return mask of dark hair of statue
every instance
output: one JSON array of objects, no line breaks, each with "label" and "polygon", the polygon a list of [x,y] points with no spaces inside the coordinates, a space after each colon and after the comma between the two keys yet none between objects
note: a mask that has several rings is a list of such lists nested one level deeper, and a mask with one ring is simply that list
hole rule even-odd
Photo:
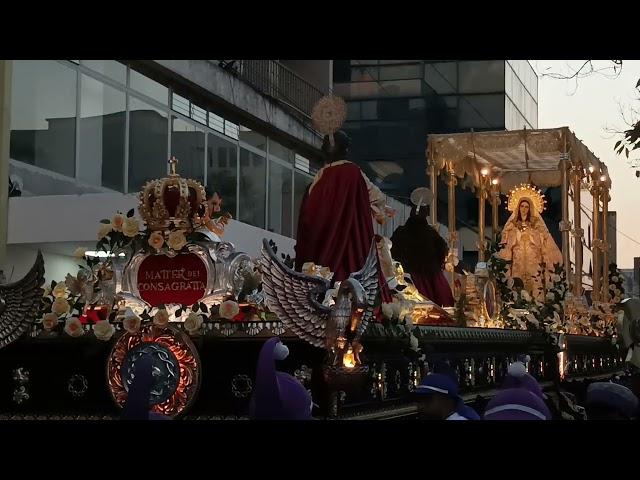
[{"label": "dark hair of statue", "polygon": [[432,275],[436,274],[442,270],[448,251],[448,244],[428,222],[427,217],[427,207],[421,207],[418,211],[414,205],[410,216],[406,223],[395,230],[391,238],[392,245],[391,252],[393,258],[401,263],[405,271],[409,273],[422,273]]},{"label": "dark hair of statue", "polygon": [[322,151],[325,157],[325,163],[330,163],[336,161],[343,160],[348,157],[351,140],[347,134],[342,130],[333,133],[334,141],[332,146],[328,135],[325,135],[322,146]]},{"label": "dark hair of statue", "polygon": [[206,200],[208,200],[212,198],[214,194],[216,194],[220,197],[221,196],[219,192],[211,187],[210,186],[206,186],[208,187],[205,187]]},{"label": "dark hair of statue", "polygon": [[[532,220],[531,207],[532,209],[531,204],[528,200],[524,199],[519,202],[518,206],[517,211],[516,221],[520,222],[523,221],[527,221],[531,222]],[[527,219],[526,220],[522,219],[520,209],[523,203],[527,203],[528,206],[529,204],[529,211],[527,215]]]}]

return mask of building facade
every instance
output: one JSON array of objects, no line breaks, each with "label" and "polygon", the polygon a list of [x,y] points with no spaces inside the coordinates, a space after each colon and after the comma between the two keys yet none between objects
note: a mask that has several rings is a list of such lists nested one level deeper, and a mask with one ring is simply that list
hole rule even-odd
[{"label": "building facade", "polygon": [[[411,190],[430,184],[427,177],[425,155],[427,136],[431,134],[530,128],[535,129],[538,124],[538,77],[527,60],[440,61],[428,60],[333,60],[333,91],[347,100],[348,114],[345,128],[353,140],[353,156],[372,179],[376,178],[384,192],[407,204]],[[461,252],[469,264],[475,264],[478,220],[477,198],[467,190],[458,187],[456,195],[457,226],[462,240]],[[447,200],[446,185],[440,181],[438,200],[439,222],[446,225]],[[559,239],[557,228],[561,213],[552,204],[544,219],[557,227],[551,231]],[[550,189],[546,193],[554,200],[560,193]],[[507,214],[501,208],[501,222],[507,221]],[[490,208],[486,218],[491,219]]]},{"label": "building facade", "polygon": [[[185,177],[195,178],[221,192],[225,208],[236,218],[229,226],[226,239],[250,254],[258,254],[261,236],[273,237],[283,251],[292,252],[300,200],[321,163],[321,136],[310,127],[310,106],[325,93],[279,62],[266,60],[259,64],[216,60],[123,62],[112,60],[17,60],[12,62],[10,141],[10,172],[12,183],[19,185],[20,195],[9,199],[8,256],[3,268],[9,278],[18,279],[32,264],[37,248],[44,252],[48,280],[60,280],[77,266],[71,255],[77,246],[94,246],[98,220],[137,206],[136,194],[145,182],[168,174],[167,158],[178,157],[178,172]],[[309,79],[318,74],[320,65],[310,68],[301,60],[297,65]],[[325,64],[325,91],[329,89],[330,64]],[[280,86],[281,96],[272,96],[265,89]],[[305,95],[289,99],[286,91],[305,91]]]}]

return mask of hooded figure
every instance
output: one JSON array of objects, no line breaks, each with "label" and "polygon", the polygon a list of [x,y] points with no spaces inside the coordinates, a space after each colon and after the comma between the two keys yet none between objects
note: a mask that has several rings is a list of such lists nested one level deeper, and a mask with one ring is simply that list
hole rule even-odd
[{"label": "hooded figure", "polygon": [[551,413],[545,403],[539,396],[524,388],[512,388],[500,391],[488,404],[484,414],[484,420],[551,420]]},{"label": "hooded figure", "polygon": [[639,401],[630,389],[620,384],[609,382],[594,382],[588,386],[586,403],[587,415],[587,419],[592,420],[628,420],[637,417]]},{"label": "hooded figure", "polygon": [[276,371],[275,360],[284,360],[288,355],[289,351],[279,338],[275,337],[268,340],[263,346],[260,353],[257,366],[255,386],[249,408],[249,415],[251,419],[260,420],[310,420],[313,406],[311,395],[307,390],[296,378],[289,374]]},{"label": "hooded figure", "polygon": [[536,379],[528,373],[527,374],[525,363],[518,361],[509,365],[507,374],[503,380],[501,387],[501,389],[523,388],[534,394],[544,401],[545,397],[541,387]]},{"label": "hooded figure", "polygon": [[393,258],[401,263],[406,272],[410,274],[414,284],[420,293],[439,306],[450,307],[454,305],[454,298],[450,287],[443,273],[444,264],[449,250],[447,243],[429,223],[427,219],[427,211],[426,207],[419,208],[414,205],[410,216],[406,223],[395,230],[391,238],[392,245],[391,252]]},{"label": "hooded figure", "polygon": [[480,420],[479,416],[472,408],[467,406],[459,395],[459,387],[457,377],[455,372],[451,366],[445,362],[437,362],[434,366],[434,373],[425,376],[421,384],[416,389],[415,394],[419,400],[421,413],[423,417],[430,419],[459,420]]},{"label": "hooded figure", "polygon": [[135,362],[134,369],[134,378],[129,388],[127,400],[123,410],[121,418],[124,420],[171,420],[170,417],[150,411],[150,396],[153,385],[153,361],[150,355],[144,354]]}]

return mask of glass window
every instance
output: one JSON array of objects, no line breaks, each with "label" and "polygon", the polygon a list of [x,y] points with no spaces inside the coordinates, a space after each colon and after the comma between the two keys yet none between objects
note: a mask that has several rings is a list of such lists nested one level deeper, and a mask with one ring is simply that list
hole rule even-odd
[{"label": "glass window", "polygon": [[175,111],[180,113],[186,116],[190,116],[190,101],[182,96],[172,93],[172,103],[171,108]]},{"label": "glass window", "polygon": [[267,141],[265,136],[248,128],[243,126],[239,126],[239,140],[257,148],[261,150],[266,151],[266,141]]},{"label": "glass window", "polygon": [[116,81],[122,84],[126,84],[126,65],[114,60],[82,60],[80,64]]},{"label": "glass window", "polygon": [[239,138],[239,126],[227,120],[224,120],[224,134],[236,140],[240,139]]},{"label": "glass window", "polygon": [[421,78],[421,64],[410,64],[408,65],[395,65],[379,66],[379,76],[380,80],[387,80],[406,79]]},{"label": "glass window", "polygon": [[178,159],[177,171],[183,178],[192,178],[204,183],[204,131],[192,123],[172,116],[171,149],[170,154]]},{"label": "glass window", "polygon": [[349,121],[359,120],[360,118],[360,102],[354,101],[350,101],[346,103],[347,109],[346,120]]},{"label": "glass window", "polygon": [[207,141],[207,186],[218,192],[222,198],[223,202],[222,209],[230,213],[237,219],[236,191],[237,193],[237,143],[226,140],[214,134],[209,133]]},{"label": "glass window", "polygon": [[337,83],[350,82],[350,64],[349,60],[333,60],[333,81]]},{"label": "glass window", "polygon": [[374,100],[375,101],[365,101],[361,102],[361,118],[364,120],[374,120],[378,118],[378,102]]},{"label": "glass window", "polygon": [[240,193],[239,220],[263,229],[265,225],[265,202],[266,196],[265,187],[266,165],[265,158],[262,156],[241,148],[240,153]]},{"label": "glass window", "polygon": [[13,72],[11,108],[10,158],[70,177],[75,177],[76,102],[77,88],[77,71],[53,60],[26,60],[13,62]]},{"label": "glass window", "polygon": [[286,162],[293,164],[295,160],[295,155],[294,151],[290,149],[285,147],[277,142],[269,138],[269,155],[277,158]]},{"label": "glass window", "polygon": [[129,141],[129,165],[128,192],[137,192],[148,180],[166,177],[168,156],[167,148],[168,144],[168,117],[166,112],[153,107],[135,97],[130,96],[129,106],[130,110]]},{"label": "glass window", "polygon": [[503,95],[476,95],[472,96],[460,96],[458,119],[460,128],[479,128],[483,129],[490,128],[495,128],[500,129],[504,128],[505,118],[505,107]]},{"label": "glass window", "polygon": [[79,129],[79,153],[80,157],[78,178],[92,185],[101,185],[105,187],[124,192],[124,171],[126,99],[125,93],[90,77],[82,74],[81,83],[81,115]]},{"label": "glass window", "polygon": [[300,210],[301,203],[305,192],[308,186],[312,183],[313,179],[311,176],[303,174],[297,171],[294,172],[295,177],[294,188],[294,239],[297,232],[297,227]]},{"label": "glass window", "polygon": [[412,80],[400,80],[380,82],[380,87],[383,93],[389,96],[394,96],[411,97],[420,96],[422,93],[422,83],[421,79],[416,79]]},{"label": "glass window", "polygon": [[224,119],[221,117],[209,111],[208,126],[211,128],[221,133],[224,133]]},{"label": "glass window", "polygon": [[204,125],[208,124],[207,123],[207,111],[191,103],[191,110],[190,115],[192,119]]},{"label": "glass window", "polygon": [[365,82],[374,81],[378,79],[378,72],[377,67],[373,66],[355,66],[351,68],[351,82]]},{"label": "glass window", "polygon": [[505,85],[505,62],[501,60],[497,61],[471,61],[459,62],[459,93],[490,93],[504,91]]},{"label": "glass window", "polygon": [[441,63],[431,63],[425,64],[425,81],[437,94],[448,94],[457,92],[457,62],[443,62]]},{"label": "glass window", "polygon": [[168,88],[142,74],[130,68],[130,88],[131,88],[165,105],[168,105]]},{"label": "glass window", "polygon": [[269,169],[269,195],[268,230],[291,238],[292,218],[292,170],[275,162],[270,162]]}]

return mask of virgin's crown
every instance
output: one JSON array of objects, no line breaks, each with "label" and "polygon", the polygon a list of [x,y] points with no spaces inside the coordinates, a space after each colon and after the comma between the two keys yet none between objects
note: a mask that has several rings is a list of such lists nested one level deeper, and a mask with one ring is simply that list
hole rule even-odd
[{"label": "virgin's crown", "polygon": [[150,230],[168,230],[172,224],[177,228],[189,231],[202,225],[202,218],[208,214],[205,189],[199,182],[193,179],[186,179],[181,177],[176,172],[177,159],[173,156],[169,161],[171,173],[167,177],[157,180],[152,180],[146,183],[139,194],[139,213]]}]

